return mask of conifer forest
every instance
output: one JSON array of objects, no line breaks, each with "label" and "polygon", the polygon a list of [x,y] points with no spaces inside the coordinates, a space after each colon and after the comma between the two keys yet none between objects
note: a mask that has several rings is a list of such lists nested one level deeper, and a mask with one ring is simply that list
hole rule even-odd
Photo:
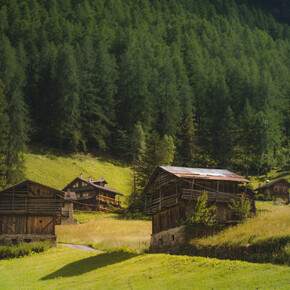
[{"label": "conifer forest", "polygon": [[290,101],[290,5],[287,1],[196,0],[0,0],[0,185],[12,184],[23,177],[23,152],[28,144],[35,144],[68,152],[94,152],[100,155],[112,156],[138,166],[139,176],[148,176],[156,165],[174,164],[179,166],[225,168],[247,175],[251,172],[258,174],[270,170],[273,166],[289,167]]}]

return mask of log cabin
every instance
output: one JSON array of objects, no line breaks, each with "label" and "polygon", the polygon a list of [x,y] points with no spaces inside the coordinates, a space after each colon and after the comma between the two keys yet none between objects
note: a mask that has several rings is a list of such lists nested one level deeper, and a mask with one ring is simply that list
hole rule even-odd
[{"label": "log cabin", "polygon": [[26,180],[0,191],[0,244],[5,245],[22,243],[23,242],[29,242],[49,240],[54,243],[56,242],[57,238],[55,234],[55,225],[60,224],[62,201],[64,194],[64,192],[30,180]]},{"label": "log cabin", "polygon": [[145,200],[145,213],[152,216],[152,232],[150,248],[151,252],[169,252],[173,253],[177,251],[179,245],[183,239],[182,229],[187,214],[191,211],[196,200],[206,191],[208,196],[208,202],[216,205],[216,222],[225,224],[233,222],[232,212],[228,206],[230,202],[239,200],[244,192],[246,197],[251,200],[252,207],[252,211],[255,211],[254,193],[246,186],[250,181],[227,170],[215,169],[188,168],[182,167],[160,166],[156,168],[144,189],[143,193]]},{"label": "log cabin", "polygon": [[93,211],[111,211],[111,207],[121,207],[121,203],[118,198],[123,195],[122,194],[108,186],[107,185],[107,181],[103,178],[97,180],[93,180],[90,178],[87,180],[82,178],[82,174],[81,176],[76,178],[62,190],[65,191],[75,192],[76,196],[76,202],[74,202],[74,210]]},{"label": "log cabin", "polygon": [[289,193],[290,183],[284,178],[282,178],[272,182],[267,181],[266,184],[262,185],[254,190],[258,193],[256,194],[263,194],[265,195],[266,190],[268,190],[270,195],[270,197],[275,199],[279,198],[283,200],[288,204],[289,204]]}]

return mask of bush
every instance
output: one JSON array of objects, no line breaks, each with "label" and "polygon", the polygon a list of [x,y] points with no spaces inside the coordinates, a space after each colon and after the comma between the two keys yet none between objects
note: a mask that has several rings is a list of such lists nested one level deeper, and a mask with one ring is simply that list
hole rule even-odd
[{"label": "bush", "polygon": [[257,196],[257,200],[264,201],[265,201],[265,197],[264,194],[258,194]]},{"label": "bush", "polygon": [[234,220],[243,221],[250,217],[251,206],[251,202],[247,199],[246,200],[245,194],[242,194],[241,199],[238,201],[232,201],[232,203],[228,205],[232,211]]},{"label": "bush", "polygon": [[47,241],[42,241],[44,242],[24,243],[18,245],[8,246],[0,246],[0,260],[3,259],[15,258],[33,254],[33,253],[37,253],[45,251],[52,247],[52,243],[51,243]]},{"label": "bush", "polygon": [[207,235],[208,232],[212,232],[212,228],[216,223],[216,205],[208,205],[208,199],[207,194],[205,191],[202,196],[198,198],[191,211],[187,214],[186,219],[186,223],[184,229],[186,238],[189,238],[193,236],[198,236]]}]

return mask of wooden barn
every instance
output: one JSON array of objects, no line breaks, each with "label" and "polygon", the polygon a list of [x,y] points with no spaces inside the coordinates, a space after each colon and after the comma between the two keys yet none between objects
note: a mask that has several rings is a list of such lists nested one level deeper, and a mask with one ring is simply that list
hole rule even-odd
[{"label": "wooden barn", "polygon": [[111,211],[110,206],[117,207],[121,207],[121,203],[118,198],[123,195],[122,194],[108,186],[107,185],[107,181],[103,178],[99,180],[91,180],[91,177],[87,180],[82,178],[82,176],[76,178],[62,190],[66,192],[69,191],[76,194],[76,200],[74,203],[74,210],[95,211]]},{"label": "wooden barn", "polygon": [[26,180],[0,191],[0,244],[16,244],[22,242],[28,242],[48,240],[56,243],[55,225],[60,223],[63,192],[58,190],[30,180]]},{"label": "wooden barn", "polygon": [[255,191],[259,194],[265,194],[266,190],[268,190],[271,197],[276,199],[278,198],[282,199],[287,203],[289,203],[289,192],[290,184],[286,179],[282,178],[281,179],[271,182],[268,181],[267,183],[255,189]]},{"label": "wooden barn", "polygon": [[152,236],[150,249],[154,252],[174,252],[183,238],[181,229],[187,213],[191,211],[195,201],[199,197],[206,191],[208,195],[208,201],[216,204],[216,218],[219,223],[230,223],[232,220],[232,213],[228,205],[231,201],[240,199],[243,192],[247,198],[251,200],[252,206],[252,210],[255,211],[254,193],[244,185],[251,182],[227,170],[215,169],[188,168],[182,167],[160,166],[156,168],[152,175],[143,192],[145,199],[145,213],[152,216]]}]

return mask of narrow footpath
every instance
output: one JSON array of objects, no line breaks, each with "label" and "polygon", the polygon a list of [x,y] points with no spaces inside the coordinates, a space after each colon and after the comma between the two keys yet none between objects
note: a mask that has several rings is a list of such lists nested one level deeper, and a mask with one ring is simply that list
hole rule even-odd
[{"label": "narrow footpath", "polygon": [[96,250],[90,247],[85,245],[81,245],[69,244],[57,243],[60,245],[71,248],[78,250],[87,251],[91,251],[95,252],[104,253],[104,251],[98,250]]}]

